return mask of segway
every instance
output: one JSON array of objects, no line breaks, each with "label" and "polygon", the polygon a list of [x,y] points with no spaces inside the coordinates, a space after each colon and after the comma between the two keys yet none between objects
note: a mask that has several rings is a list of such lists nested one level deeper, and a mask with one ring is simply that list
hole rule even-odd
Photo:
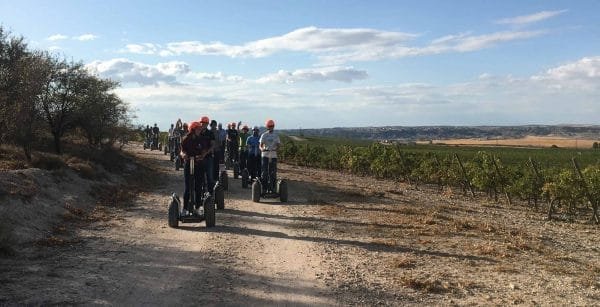
[{"label": "segway", "polygon": [[219,176],[218,180],[219,184],[224,190],[228,190],[228,177],[225,164],[219,164]]},{"label": "segway", "polygon": [[144,143],[143,144],[143,149],[145,150],[149,148],[150,148],[151,144],[151,139],[147,136],[145,139]]},{"label": "segway", "polygon": [[270,199],[279,198],[281,202],[287,202],[288,198],[288,191],[287,182],[284,178],[276,181],[271,177],[270,173],[267,167],[267,182],[261,182],[264,181],[260,178],[255,181],[252,185],[252,202],[260,202],[260,198],[265,198]]},{"label": "segway", "polygon": [[198,200],[195,189],[194,166],[195,162],[194,157],[190,157],[190,166],[189,187],[191,188],[190,195],[190,203],[192,208],[185,208],[188,209],[193,209],[185,215],[182,214],[182,204],[176,193],[173,193],[171,202],[168,209],[168,223],[170,227],[175,228],[179,227],[179,222],[184,223],[198,223],[204,221],[206,222],[206,227],[214,227],[216,222],[215,205],[215,201],[206,188],[206,180],[202,188],[202,192],[201,196]]}]

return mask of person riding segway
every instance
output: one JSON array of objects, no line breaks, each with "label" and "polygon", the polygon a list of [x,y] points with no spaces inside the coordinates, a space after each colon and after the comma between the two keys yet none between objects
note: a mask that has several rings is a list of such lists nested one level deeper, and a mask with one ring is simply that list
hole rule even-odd
[{"label": "person riding segway", "polygon": [[159,145],[159,137],[160,131],[156,123],[154,123],[154,125],[152,128],[152,142],[150,148],[152,150],[160,150]]},{"label": "person riding segway", "polygon": [[236,128],[236,123],[232,122],[230,125],[231,128],[227,130],[228,157],[227,155],[228,161],[226,161],[226,166],[228,163],[229,168],[233,168],[234,179],[238,179],[240,171],[239,164],[239,132]]},{"label": "person riding segway", "polygon": [[281,143],[278,134],[274,132],[275,123],[272,119],[268,119],[265,124],[267,131],[261,135],[259,142],[260,144],[262,162],[261,163],[261,178],[252,184],[252,200],[255,202],[260,202],[260,197],[271,198],[280,198],[280,202],[287,202],[288,195],[287,186],[287,181],[283,180],[277,180],[277,151]]},{"label": "person riding segway", "polygon": [[247,140],[250,136],[249,132],[248,134],[249,129],[247,125],[244,125],[241,131],[242,131],[239,135],[239,163],[241,172],[242,182],[242,187],[247,189],[250,178],[247,163],[248,159],[248,155]]},{"label": "person riding segway", "polygon": [[168,218],[169,226],[176,228],[181,220],[182,223],[206,221],[206,227],[215,227],[215,213],[214,200],[210,192],[209,185],[205,180],[206,170],[205,163],[206,157],[210,152],[211,147],[209,142],[201,136],[205,129],[202,123],[198,122],[192,122],[189,126],[189,132],[184,138],[182,142],[182,157],[185,162],[184,167],[184,193],[183,210],[180,211],[180,201],[178,196],[174,192],[168,212]]},{"label": "person riding segway", "polygon": [[259,130],[258,126],[254,126],[252,132],[253,130],[253,134],[247,139],[247,145],[246,143],[248,153],[247,166],[250,178],[250,181],[254,181],[256,179],[260,177],[261,167],[260,137]]}]

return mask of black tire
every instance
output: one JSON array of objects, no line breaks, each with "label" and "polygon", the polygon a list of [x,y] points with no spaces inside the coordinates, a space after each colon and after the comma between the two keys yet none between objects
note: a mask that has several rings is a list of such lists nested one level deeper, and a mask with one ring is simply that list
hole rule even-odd
[{"label": "black tire", "polygon": [[249,179],[249,175],[247,169],[244,169],[241,174],[242,182],[242,188],[248,188]]},{"label": "black tire", "polygon": [[178,228],[179,220],[179,205],[178,203],[174,198],[168,208],[168,223],[170,227],[174,228]]},{"label": "black tire", "polygon": [[252,185],[252,201],[255,202],[260,202],[261,189],[261,185],[259,181],[255,181]]},{"label": "black tire", "polygon": [[280,196],[280,201],[283,202],[287,202],[288,200],[288,190],[287,181],[285,180],[280,180],[278,183],[278,189],[277,189]]},{"label": "black tire", "polygon": [[219,182],[222,187],[224,191],[228,190],[228,178],[227,173],[226,171],[222,171],[220,175]]},{"label": "black tire", "polygon": [[225,209],[224,195],[224,191],[222,186],[220,185],[216,185],[215,187],[214,196],[216,207],[217,209],[221,210]]},{"label": "black tire", "polygon": [[214,227],[216,223],[216,213],[214,201],[212,196],[206,196],[203,203],[204,209],[204,215],[205,219],[206,227]]},{"label": "black tire", "polygon": [[234,179],[238,179],[240,175],[240,167],[239,163],[235,162],[233,167]]}]

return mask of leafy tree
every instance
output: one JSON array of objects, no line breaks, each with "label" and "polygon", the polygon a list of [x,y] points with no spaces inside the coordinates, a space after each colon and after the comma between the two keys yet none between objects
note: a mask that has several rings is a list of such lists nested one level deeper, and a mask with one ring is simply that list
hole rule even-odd
[{"label": "leafy tree", "polygon": [[79,119],[77,115],[78,108],[78,104],[84,97],[82,93],[87,80],[88,74],[82,63],[70,63],[64,60],[60,60],[56,58],[51,58],[49,64],[52,68],[52,73],[47,80],[44,88],[44,92],[42,96],[41,103],[43,114],[54,140],[55,151],[59,154],[62,152],[61,145],[61,139],[67,131],[74,129]]}]

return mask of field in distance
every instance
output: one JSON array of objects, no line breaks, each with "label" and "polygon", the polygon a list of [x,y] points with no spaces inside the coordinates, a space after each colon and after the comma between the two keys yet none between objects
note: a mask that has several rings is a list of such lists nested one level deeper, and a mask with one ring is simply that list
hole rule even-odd
[{"label": "field in distance", "polygon": [[[527,136],[523,138],[491,139],[472,138],[441,140],[432,140],[431,144],[461,145],[468,146],[505,146],[528,147],[550,147],[555,146],[563,148],[592,148],[594,142],[600,142],[600,135],[598,139],[589,139],[560,137],[546,136]],[[418,144],[429,144],[429,141],[419,141]]]}]

